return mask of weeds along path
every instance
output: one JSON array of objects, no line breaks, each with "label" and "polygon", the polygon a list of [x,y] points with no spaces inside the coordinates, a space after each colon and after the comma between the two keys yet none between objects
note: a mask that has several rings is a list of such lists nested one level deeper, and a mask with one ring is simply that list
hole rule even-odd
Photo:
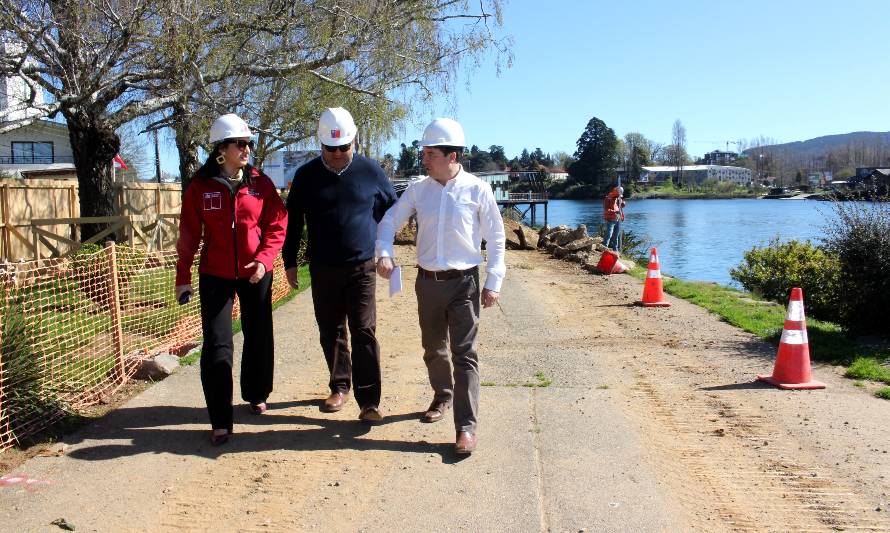
[{"label": "weeds along path", "polygon": [[[417,419],[432,399],[419,344],[413,269],[405,268],[405,291],[392,300],[385,296],[386,283],[378,285],[378,330],[383,356],[383,424],[368,427],[358,421],[354,399],[338,414],[320,413],[319,406],[326,394],[327,372],[320,350],[308,291],[276,311],[276,382],[268,413],[257,418],[238,406],[234,438],[224,447],[210,448],[197,367],[191,367],[154,386],[95,424],[15,471],[47,483],[29,488],[0,487],[0,531],[45,531],[60,516],[81,531],[712,531],[888,531],[890,460],[886,442],[889,403],[872,398],[826,368],[815,368],[815,375],[830,386],[826,391],[782,392],[750,381],[772,368],[774,349],[682,301],[667,309],[640,309],[630,304],[641,295],[641,283],[626,276],[598,277],[535,252],[508,252],[509,270],[499,308],[484,310],[479,345],[482,391],[478,451],[462,461],[453,456],[454,429],[450,410],[442,423],[423,424]],[[411,248],[396,249],[409,265]]]}]

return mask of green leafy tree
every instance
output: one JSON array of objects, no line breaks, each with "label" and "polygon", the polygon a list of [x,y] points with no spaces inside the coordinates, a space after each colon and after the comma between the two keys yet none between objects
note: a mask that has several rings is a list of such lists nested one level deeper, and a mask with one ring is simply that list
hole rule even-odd
[{"label": "green leafy tree", "polygon": [[[68,129],[80,188],[81,216],[112,216],[114,209],[111,169],[114,156],[121,150],[116,129],[134,120],[147,119],[150,129],[172,128],[176,135],[182,177],[190,176],[199,163],[198,148],[205,147],[209,122],[224,112],[236,112],[260,130],[258,161],[279,147],[310,142],[320,108],[335,105],[350,106],[360,129],[359,145],[366,151],[378,141],[391,135],[394,124],[437,95],[449,96],[453,74],[470,59],[495,49],[498,63],[510,59],[509,40],[493,33],[502,26],[501,0],[429,2],[342,0],[241,0],[234,9],[231,3],[202,0],[130,0],[123,2],[79,2],[72,0],[1,0],[0,5],[0,40],[16,44],[0,56],[0,75],[13,76],[27,84],[26,107],[32,111],[23,119],[0,123],[1,133],[43,118],[64,116]],[[106,226],[84,225],[83,238],[100,233]],[[36,96],[48,93],[48,103],[40,104]]]},{"label": "green leafy tree", "polygon": [[523,170],[529,169],[531,165],[531,158],[528,150],[524,148],[521,153],[519,157],[519,163]]},{"label": "green leafy tree", "polygon": [[588,123],[586,128],[577,142],[577,149],[574,155],[575,161],[568,169],[569,175],[573,181],[580,184],[591,185],[602,190],[610,184],[617,164],[617,150],[618,140],[613,130],[606,125],[601,119],[594,117]]},{"label": "green leafy tree", "polygon": [[410,146],[403,143],[401,145],[401,150],[397,162],[397,172],[403,176],[407,176],[417,171],[420,161],[419,156],[418,141],[415,140]]},{"label": "green leafy tree", "polygon": [[508,166],[508,161],[505,155],[504,147],[497,145],[490,145],[488,151],[491,158],[493,162],[499,166],[499,168],[504,168]]}]

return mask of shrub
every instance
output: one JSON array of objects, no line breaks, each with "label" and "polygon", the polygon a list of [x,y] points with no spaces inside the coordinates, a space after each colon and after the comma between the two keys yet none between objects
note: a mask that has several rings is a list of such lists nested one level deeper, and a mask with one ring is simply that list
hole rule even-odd
[{"label": "shrub", "polygon": [[35,346],[40,328],[39,314],[29,313],[20,295],[2,302],[2,340],[0,340],[0,359],[2,359],[4,387],[2,399],[3,406],[10,421],[12,431],[15,435],[22,425],[39,418],[57,416],[65,410],[55,388],[45,378],[43,371],[45,367],[44,362]]},{"label": "shrub", "polygon": [[890,228],[890,203],[836,202],[833,209],[838,218],[825,228],[825,248],[837,259],[841,273],[839,277],[839,318],[844,327],[857,334],[888,334],[887,318],[890,313]]},{"label": "shrub", "polygon": [[839,265],[835,257],[809,242],[791,241],[784,243],[775,238],[765,247],[756,247],[746,252],[742,263],[729,271],[730,275],[746,289],[766,299],[786,304],[792,288],[799,287],[803,289],[805,304],[808,313],[825,320],[837,320]]}]

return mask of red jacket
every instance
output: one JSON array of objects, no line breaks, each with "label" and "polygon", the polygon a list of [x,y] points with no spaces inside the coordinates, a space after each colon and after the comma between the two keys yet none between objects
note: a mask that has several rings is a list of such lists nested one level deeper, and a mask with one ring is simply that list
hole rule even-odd
[{"label": "red jacket", "polygon": [[233,195],[228,186],[211,177],[196,174],[188,186],[182,203],[177,250],[176,285],[191,284],[191,267],[200,242],[204,241],[199,266],[199,273],[229,279],[249,278],[255,271],[244,267],[255,260],[263,263],[267,272],[271,272],[273,263],[284,242],[287,224],[287,212],[273,183],[266,175],[251,167],[246,167],[244,180]]}]

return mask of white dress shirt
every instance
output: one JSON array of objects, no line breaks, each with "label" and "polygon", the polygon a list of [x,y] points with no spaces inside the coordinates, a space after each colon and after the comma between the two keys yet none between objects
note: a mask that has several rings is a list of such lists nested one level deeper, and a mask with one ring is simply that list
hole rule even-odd
[{"label": "white dress shirt", "polygon": [[393,244],[395,232],[416,212],[418,221],[417,246],[417,262],[421,268],[431,271],[438,271],[454,269],[463,270],[482,264],[481,241],[485,239],[488,256],[484,288],[500,293],[501,284],[506,272],[505,258],[505,233],[502,219],[490,185],[477,177],[461,169],[457,175],[443,186],[432,177],[425,177],[409,186],[396,203],[386,213],[378,225],[376,248],[378,257],[394,257]]}]

